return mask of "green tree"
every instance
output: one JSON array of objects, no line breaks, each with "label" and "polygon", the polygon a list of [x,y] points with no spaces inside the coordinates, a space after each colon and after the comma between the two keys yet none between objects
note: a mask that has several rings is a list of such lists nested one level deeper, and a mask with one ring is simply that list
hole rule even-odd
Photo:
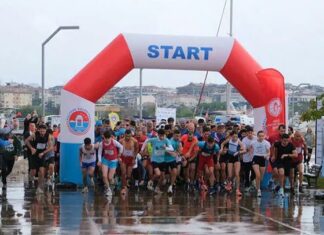
[{"label": "green tree", "polygon": [[193,115],[193,109],[185,106],[181,106],[177,108],[176,112],[177,118],[188,117],[192,117]]},{"label": "green tree", "polygon": [[320,119],[323,115],[324,117],[324,94],[323,94],[316,98],[318,99],[316,100],[320,100],[322,103],[322,107],[321,109],[317,109],[317,101],[313,99],[309,102],[309,106],[308,110],[302,113],[301,116],[301,120],[304,121],[308,121]]}]

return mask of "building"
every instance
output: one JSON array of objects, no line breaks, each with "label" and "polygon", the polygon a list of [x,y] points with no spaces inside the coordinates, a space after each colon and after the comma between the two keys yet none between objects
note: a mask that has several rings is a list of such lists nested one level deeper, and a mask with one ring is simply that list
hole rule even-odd
[{"label": "building", "polygon": [[32,104],[32,92],[30,88],[24,85],[15,83],[8,83],[4,86],[0,86],[0,107],[3,108],[17,108],[25,106],[31,106]]}]

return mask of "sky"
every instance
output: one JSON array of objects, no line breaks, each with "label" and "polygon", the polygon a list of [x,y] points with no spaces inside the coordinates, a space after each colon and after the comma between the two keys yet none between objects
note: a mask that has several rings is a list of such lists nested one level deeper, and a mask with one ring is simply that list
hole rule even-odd
[{"label": "sky", "polygon": [[[225,0],[81,0],[57,0],[53,1],[35,0],[0,0],[0,81],[2,85],[6,82],[33,83],[41,84],[41,44],[57,27],[65,25],[78,25],[80,29],[59,32],[46,46],[45,53],[45,87],[65,84],[121,32],[136,33],[199,36],[216,36],[218,26]],[[296,85],[304,82],[324,86],[324,0],[234,0],[233,29],[233,35],[256,60],[264,68],[277,68],[285,77],[285,81]],[[155,85],[163,87],[175,87],[185,85],[191,82],[204,82],[205,71],[150,70],[146,69],[143,73],[143,85]],[[117,86],[135,86],[139,84],[139,70],[132,70]],[[229,36],[230,9],[228,0],[220,30],[219,36]],[[222,84],[227,81],[219,74],[214,72],[209,74],[207,82]]]}]

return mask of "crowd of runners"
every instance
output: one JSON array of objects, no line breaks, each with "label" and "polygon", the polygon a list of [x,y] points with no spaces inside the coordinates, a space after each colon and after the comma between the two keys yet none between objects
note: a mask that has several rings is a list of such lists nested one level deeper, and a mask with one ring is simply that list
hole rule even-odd
[{"label": "crowd of runners", "polygon": [[[181,119],[177,122],[171,117],[158,123],[154,121],[144,121],[124,120],[117,123],[116,127],[112,129],[109,120],[105,120],[96,122],[94,139],[86,138],[80,148],[80,167],[82,171],[83,183],[82,193],[88,193],[90,189],[99,190],[104,189],[104,196],[111,196],[117,193],[124,195],[133,189],[151,191],[156,194],[166,193],[171,196],[176,192],[202,192],[206,194],[213,195],[219,192],[234,193],[239,197],[243,195],[241,189],[249,195],[262,196],[262,190],[271,189],[280,196],[284,196],[286,178],[290,183],[290,192],[294,195],[296,186],[299,193],[303,193],[302,183],[303,179],[304,165],[309,163],[314,143],[314,137],[309,127],[305,135],[289,127],[287,132],[285,125],[280,125],[276,135],[268,138],[263,131],[255,130],[250,126],[228,123],[214,124],[209,120],[199,119],[198,121]],[[29,177],[32,186],[36,187],[36,193],[42,194],[47,186],[54,186],[59,172],[59,126],[50,127],[44,123],[29,121],[25,124],[23,151],[12,134],[2,130],[0,139],[1,159],[2,190],[6,191],[7,185],[6,178],[11,170],[17,155],[21,152],[28,161]],[[264,174],[271,169],[272,178],[265,187],[261,187]]]}]

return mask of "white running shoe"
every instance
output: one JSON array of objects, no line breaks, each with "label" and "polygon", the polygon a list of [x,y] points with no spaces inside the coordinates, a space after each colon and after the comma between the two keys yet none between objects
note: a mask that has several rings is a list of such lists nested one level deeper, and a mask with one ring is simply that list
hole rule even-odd
[{"label": "white running shoe", "polygon": [[259,189],[257,193],[257,197],[262,197],[261,190]]},{"label": "white running shoe", "polygon": [[153,181],[150,180],[147,185],[147,189],[151,191],[154,191],[153,185]]},{"label": "white running shoe", "polygon": [[89,191],[87,186],[86,186],[82,189],[82,193],[88,193],[88,191]]},{"label": "white running shoe", "polygon": [[281,187],[278,192],[278,195],[282,197],[284,197],[284,191],[282,187]]},{"label": "white running shoe", "polygon": [[110,187],[108,187],[105,192],[105,194],[107,197],[112,196],[112,191]]},{"label": "white running shoe", "polygon": [[171,184],[168,188],[167,193],[169,194],[173,194],[173,188]]}]

